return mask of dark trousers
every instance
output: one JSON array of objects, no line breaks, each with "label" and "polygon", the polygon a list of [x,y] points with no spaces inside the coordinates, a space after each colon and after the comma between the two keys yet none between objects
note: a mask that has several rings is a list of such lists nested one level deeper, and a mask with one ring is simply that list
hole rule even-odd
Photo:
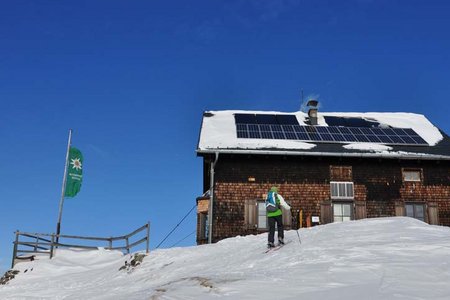
[{"label": "dark trousers", "polygon": [[272,217],[268,217],[269,230],[268,241],[270,243],[274,243],[275,225],[276,224],[277,224],[278,232],[278,238],[284,238],[284,231],[282,219],[282,215],[278,215],[280,216]]}]

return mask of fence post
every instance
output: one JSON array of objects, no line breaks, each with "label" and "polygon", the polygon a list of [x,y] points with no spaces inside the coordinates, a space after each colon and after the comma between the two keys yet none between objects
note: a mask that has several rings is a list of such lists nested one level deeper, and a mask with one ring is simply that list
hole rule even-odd
[{"label": "fence post", "polygon": [[16,236],[13,249],[13,254],[11,268],[14,268],[15,259],[17,255],[18,244],[19,238],[19,232],[17,229],[15,233],[16,235]]},{"label": "fence post", "polygon": [[126,245],[127,253],[129,254],[130,253],[129,242],[129,237],[126,237]]},{"label": "fence post", "polygon": [[147,224],[147,230],[146,245],[146,252],[148,255],[149,251],[149,243],[150,227],[150,220]]},{"label": "fence post", "polygon": [[39,242],[39,235],[36,235],[36,243],[34,247],[34,251],[36,252],[37,250],[37,246]]},{"label": "fence post", "polygon": [[54,255],[54,243],[55,235],[53,232],[51,235],[51,239],[50,254],[50,259],[52,259]]},{"label": "fence post", "polygon": [[110,237],[109,242],[109,250],[112,250],[112,237]]}]

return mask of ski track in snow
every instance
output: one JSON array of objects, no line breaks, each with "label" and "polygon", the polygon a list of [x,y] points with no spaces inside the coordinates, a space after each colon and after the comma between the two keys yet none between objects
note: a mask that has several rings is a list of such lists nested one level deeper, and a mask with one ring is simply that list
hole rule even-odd
[{"label": "ski track in snow", "polygon": [[0,299],[216,299],[390,299],[450,299],[450,228],[429,225],[411,218],[381,218],[330,224],[311,228],[300,229],[301,245],[294,230],[286,232],[285,238],[293,241],[278,251],[263,253],[266,246],[267,234],[226,239],[216,244],[182,248],[163,249],[152,251],[144,260],[143,264],[129,272],[118,270],[131,257],[118,252],[101,249],[97,251],[58,250],[54,259],[42,257],[33,262],[23,262],[16,265],[16,269],[22,271],[8,285],[0,286]]}]

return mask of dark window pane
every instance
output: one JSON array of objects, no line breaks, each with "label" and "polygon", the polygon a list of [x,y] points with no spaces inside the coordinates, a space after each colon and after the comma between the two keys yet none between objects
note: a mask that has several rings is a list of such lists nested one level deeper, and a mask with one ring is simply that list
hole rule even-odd
[{"label": "dark window pane", "polygon": [[331,183],[331,197],[338,197],[338,184],[336,183]]},{"label": "dark window pane", "polygon": [[414,217],[414,206],[411,204],[406,204],[405,207],[406,212],[406,216],[410,217]]},{"label": "dark window pane", "polygon": [[424,209],[423,205],[415,205],[415,218],[416,218],[423,221],[425,217],[424,214]]}]

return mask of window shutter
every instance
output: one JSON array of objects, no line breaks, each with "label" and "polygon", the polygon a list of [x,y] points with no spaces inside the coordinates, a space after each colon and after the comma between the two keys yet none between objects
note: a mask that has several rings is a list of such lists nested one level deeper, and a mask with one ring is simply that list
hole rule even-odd
[{"label": "window shutter", "polygon": [[355,218],[356,220],[363,219],[367,217],[366,214],[366,205],[365,201],[355,201]]},{"label": "window shutter", "polygon": [[292,217],[291,210],[289,210],[282,208],[282,221],[284,226],[291,228],[292,226]]},{"label": "window shutter", "polygon": [[244,223],[244,227],[247,229],[255,229],[257,226],[257,205],[256,200],[245,200],[245,204],[244,217],[245,218]]},{"label": "window shutter", "polygon": [[323,200],[325,201],[321,202],[321,223],[324,224],[331,223],[332,221],[332,214],[331,201],[329,200]]},{"label": "window shutter", "polygon": [[398,216],[405,216],[405,207],[403,201],[395,201],[395,215]]},{"label": "window shutter", "polygon": [[439,221],[438,208],[437,203],[433,202],[432,203],[428,203],[428,220],[430,225],[439,225]]}]

